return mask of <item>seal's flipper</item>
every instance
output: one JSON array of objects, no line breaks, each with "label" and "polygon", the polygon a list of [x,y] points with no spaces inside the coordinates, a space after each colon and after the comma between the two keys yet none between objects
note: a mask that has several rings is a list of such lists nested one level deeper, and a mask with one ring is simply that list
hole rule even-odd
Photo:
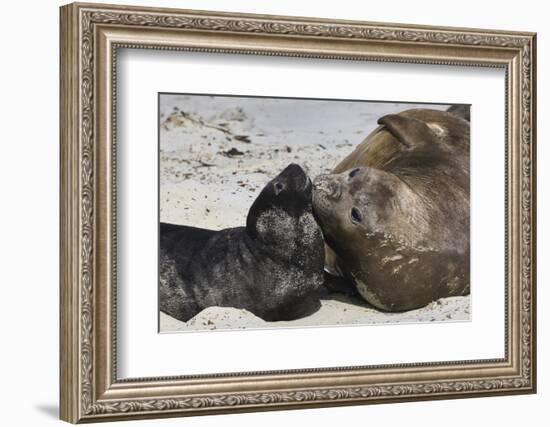
[{"label": "seal's flipper", "polygon": [[358,294],[357,288],[353,282],[346,277],[336,276],[330,274],[325,271],[324,276],[324,287],[331,293],[341,293],[349,296],[353,296]]},{"label": "seal's flipper", "polygon": [[388,131],[402,144],[409,150],[437,143],[438,140],[436,135],[432,129],[425,123],[417,119],[396,114],[392,114],[381,117],[378,121],[378,124],[385,126]]}]

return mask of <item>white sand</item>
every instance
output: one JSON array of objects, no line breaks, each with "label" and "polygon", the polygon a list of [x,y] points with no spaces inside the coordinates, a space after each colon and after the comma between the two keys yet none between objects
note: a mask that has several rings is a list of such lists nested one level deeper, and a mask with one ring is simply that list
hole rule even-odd
[{"label": "white sand", "polygon": [[[265,184],[291,162],[298,163],[313,177],[321,173],[328,172],[376,127],[376,120],[383,115],[425,105],[381,103],[275,100],[269,99],[174,95],[162,95],[160,105],[160,221],[214,229],[219,229],[244,225],[249,207]],[[376,323],[462,321],[470,319],[470,297],[458,297],[441,300],[421,309],[402,313],[382,313],[359,299],[351,299],[339,294],[330,294],[331,299],[322,300],[322,309],[310,316],[290,322],[265,322],[247,311],[230,308],[210,307],[185,324],[161,312],[160,331],[174,331],[214,329],[230,329]],[[433,105],[429,108],[446,109],[446,105]]]},{"label": "white sand", "polygon": [[322,307],[316,312],[311,315],[301,319],[291,321],[267,322],[244,309],[217,307],[210,307],[204,310],[187,322],[182,322],[162,312],[160,319],[162,332],[175,331],[205,330],[260,328],[272,328],[291,327],[376,324],[456,321],[469,320],[470,316],[469,297],[455,297],[445,298],[434,302],[423,308],[402,313],[384,313],[355,298],[338,295],[336,299],[321,300]]}]

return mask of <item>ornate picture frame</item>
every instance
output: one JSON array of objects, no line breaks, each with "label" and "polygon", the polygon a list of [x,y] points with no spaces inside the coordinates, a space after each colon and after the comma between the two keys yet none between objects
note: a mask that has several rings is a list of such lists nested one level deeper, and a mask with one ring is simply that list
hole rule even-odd
[{"label": "ornate picture frame", "polygon": [[[60,418],[71,423],[298,408],[529,393],[536,392],[536,173],[535,166],[536,146],[536,34],[530,33],[314,19],[76,3],[61,7],[60,74],[61,198],[60,213]],[[117,378],[116,283],[117,249],[116,220],[116,79],[117,48],[314,58],[457,66],[497,67],[505,70],[506,140],[505,193],[505,335],[504,358],[373,366],[357,366],[164,377],[121,379]]]}]

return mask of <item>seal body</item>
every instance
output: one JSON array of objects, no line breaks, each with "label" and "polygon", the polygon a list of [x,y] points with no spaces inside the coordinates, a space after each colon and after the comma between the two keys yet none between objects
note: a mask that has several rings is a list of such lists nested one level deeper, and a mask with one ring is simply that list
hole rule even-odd
[{"label": "seal body", "polygon": [[361,295],[375,307],[389,311],[403,311],[421,307],[443,297],[469,294],[470,249],[469,168],[470,137],[468,121],[450,112],[426,109],[415,109],[382,117],[377,128],[329,174],[317,177],[314,182],[313,206],[315,215],[322,228],[326,244],[326,267],[329,272],[347,277],[352,281]]},{"label": "seal body", "polygon": [[159,290],[160,310],[182,321],[187,321],[206,307],[215,306],[243,308],[268,321],[291,320],[310,314],[321,307],[318,292],[323,283],[324,254],[322,233],[312,214],[312,183],[300,166],[292,164],[265,186],[249,210],[246,226],[216,231],[171,224],[160,223],[160,279]]}]

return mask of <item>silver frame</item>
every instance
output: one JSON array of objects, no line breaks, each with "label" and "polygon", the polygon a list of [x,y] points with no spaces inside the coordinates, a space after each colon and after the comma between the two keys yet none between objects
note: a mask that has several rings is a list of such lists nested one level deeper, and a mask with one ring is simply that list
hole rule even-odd
[{"label": "silver frame", "polygon": [[[72,423],[95,421],[249,411],[527,393],[536,391],[535,279],[536,275],[535,70],[536,34],[530,33],[314,19],[76,3],[61,7],[61,30],[60,133],[61,137],[60,336],[61,418]],[[506,177],[506,273],[506,324],[505,355],[504,359],[260,372],[119,380],[116,374],[116,139],[116,60],[117,48],[182,50],[233,54],[272,55],[352,60],[497,67],[506,69]]]}]

